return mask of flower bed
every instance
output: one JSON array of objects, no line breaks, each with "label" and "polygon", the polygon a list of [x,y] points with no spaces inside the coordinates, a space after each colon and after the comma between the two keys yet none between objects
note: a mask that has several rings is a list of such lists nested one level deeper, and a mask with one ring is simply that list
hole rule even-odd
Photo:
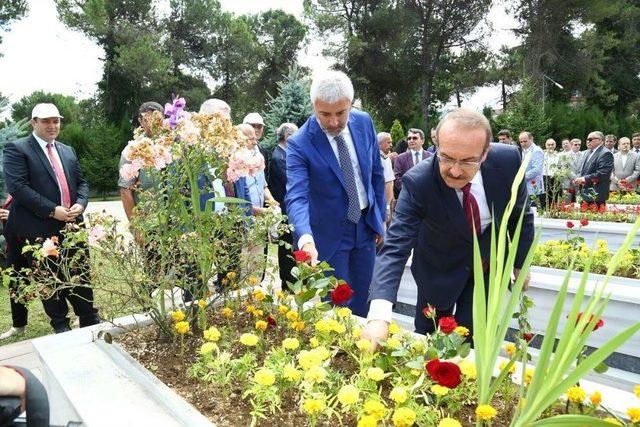
[{"label": "flower bed", "polygon": [[585,203],[579,205],[571,204],[556,207],[539,213],[543,217],[549,218],[566,219],[579,221],[583,219],[591,221],[617,222],[620,223],[633,223],[640,215],[640,205],[636,206],[627,206],[623,207],[615,206],[608,206],[602,205],[598,207],[594,204],[589,205]]},{"label": "flower bed", "polygon": [[607,201],[607,203],[615,204],[630,205],[640,205],[640,193],[628,192],[620,193],[622,192],[611,192]]}]

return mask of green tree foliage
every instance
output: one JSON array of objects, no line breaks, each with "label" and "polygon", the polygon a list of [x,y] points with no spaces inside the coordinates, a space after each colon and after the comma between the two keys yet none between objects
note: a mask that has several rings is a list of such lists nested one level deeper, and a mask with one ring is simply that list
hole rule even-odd
[{"label": "green tree foliage", "polygon": [[79,108],[74,97],[55,93],[44,92],[39,90],[34,92],[29,95],[25,96],[16,102],[12,104],[11,117],[16,121],[26,118],[30,119],[32,110],[35,105],[39,103],[52,103],[56,105],[60,113],[63,117],[62,124],[77,122],[80,116]]},{"label": "green tree foliage", "polygon": [[272,146],[276,143],[275,132],[280,125],[286,122],[293,123],[300,127],[308,118],[312,112],[312,107],[309,94],[309,87],[310,83],[300,68],[294,66],[289,71],[282,81],[277,83],[277,95],[275,98],[270,95],[267,104],[267,110],[264,114],[266,129],[266,140],[268,146]]},{"label": "green tree foliage", "polygon": [[514,97],[508,110],[496,118],[496,122],[500,128],[505,128],[510,130],[512,134],[517,136],[521,131],[528,131],[532,133],[535,141],[541,142],[547,139],[550,135],[550,122],[537,99],[534,86],[529,81],[525,81],[522,88]]},{"label": "green tree foliage", "polygon": [[405,133],[401,123],[399,119],[395,119],[390,129],[390,132],[392,140],[394,145],[399,141],[405,138]]},{"label": "green tree foliage", "polygon": [[3,0],[0,3],[0,45],[2,42],[2,36],[1,31],[5,31],[9,24],[15,20],[19,19],[25,15],[28,9],[27,0]]},{"label": "green tree foliage", "polygon": [[86,146],[84,154],[80,159],[81,166],[84,174],[90,185],[91,192],[104,196],[117,189],[118,166],[123,138],[126,142],[126,136],[121,129],[116,126],[104,122],[95,124],[86,133]]}]

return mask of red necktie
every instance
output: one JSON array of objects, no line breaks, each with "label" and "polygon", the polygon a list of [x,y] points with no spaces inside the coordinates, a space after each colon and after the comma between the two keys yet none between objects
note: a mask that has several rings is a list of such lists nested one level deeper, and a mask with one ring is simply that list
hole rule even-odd
[{"label": "red necktie", "polygon": [[50,162],[53,168],[59,184],[61,189],[62,197],[62,206],[69,208],[71,205],[70,193],[66,177],[63,170],[61,165],[58,161],[56,156],[54,155],[53,150],[52,143],[47,143],[47,151]]},{"label": "red necktie", "polygon": [[462,189],[463,195],[463,208],[470,232],[473,234],[475,226],[475,232],[479,237],[481,233],[481,226],[479,210],[478,205],[474,196],[470,191],[471,183],[467,183]]}]

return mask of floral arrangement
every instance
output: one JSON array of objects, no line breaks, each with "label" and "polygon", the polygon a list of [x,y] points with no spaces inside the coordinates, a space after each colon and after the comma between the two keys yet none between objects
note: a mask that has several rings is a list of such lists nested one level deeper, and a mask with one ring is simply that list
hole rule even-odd
[{"label": "floral arrangement", "polygon": [[633,205],[640,205],[640,193],[635,193],[631,191],[624,192],[611,192],[609,196],[608,203],[614,204]]},{"label": "floral arrangement", "polygon": [[586,219],[592,221],[621,222],[633,223],[640,215],[640,206],[634,206],[622,207],[591,204],[584,202],[578,204],[573,204],[555,205],[553,209],[548,209],[543,213],[544,217],[562,219],[577,220]]}]

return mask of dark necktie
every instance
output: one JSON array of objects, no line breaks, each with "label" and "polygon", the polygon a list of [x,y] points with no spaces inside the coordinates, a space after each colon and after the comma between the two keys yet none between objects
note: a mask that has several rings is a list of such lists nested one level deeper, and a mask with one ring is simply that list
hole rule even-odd
[{"label": "dark necktie", "polygon": [[348,205],[347,218],[356,225],[359,221],[361,216],[361,212],[354,172],[349,151],[343,136],[340,134],[334,137],[337,144],[340,166],[343,173],[348,199]]},{"label": "dark necktie", "polygon": [[475,233],[474,232],[474,226],[476,235],[480,236],[481,232],[481,226],[479,208],[475,198],[470,191],[472,183],[468,183],[462,188],[463,196],[463,208],[465,215],[471,234]]},{"label": "dark necktie", "polygon": [[591,148],[590,150],[588,150],[585,160],[582,166],[581,174],[585,175],[584,174],[586,170],[586,167],[591,158],[593,151]]},{"label": "dark necktie", "polygon": [[49,159],[54,171],[58,181],[61,190],[62,200],[62,206],[69,208],[71,206],[70,193],[68,183],[61,164],[57,159],[53,152],[53,144],[49,142],[46,146]]}]

